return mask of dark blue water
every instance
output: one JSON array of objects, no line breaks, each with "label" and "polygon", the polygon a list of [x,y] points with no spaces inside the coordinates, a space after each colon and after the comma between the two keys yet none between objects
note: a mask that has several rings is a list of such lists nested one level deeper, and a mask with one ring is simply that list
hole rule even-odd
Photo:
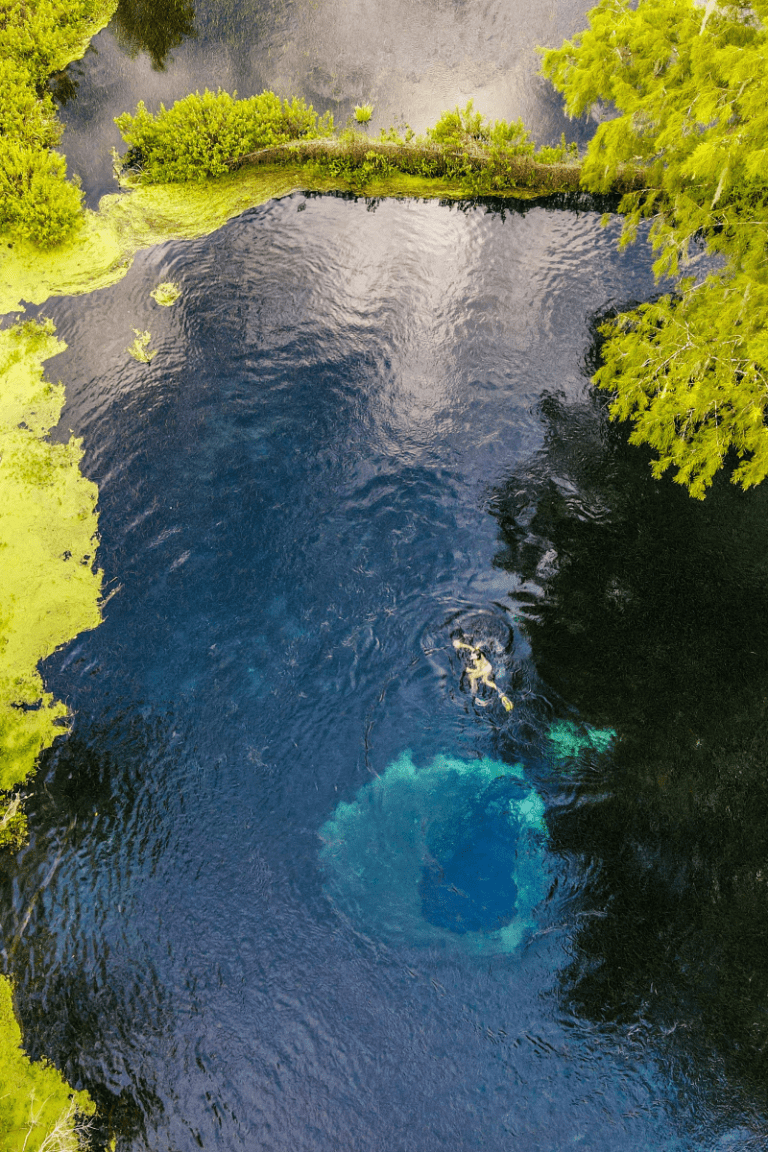
[{"label": "dark blue water", "polygon": [[[602,231],[598,214],[534,206],[522,210],[295,196],[248,213],[208,239],[152,249],[115,288],[45,306],[70,348],[50,366],[68,385],[63,425],[85,438],[85,470],[100,486],[101,563],[111,592],[104,623],[47,662],[48,683],[75,711],[73,735],[46,757],[30,801],[31,839],[2,890],[8,937],[29,917],[14,958],[26,1037],[96,1095],[121,1149],[433,1152],[439,1149],[762,1149],[766,975],[764,941],[764,723],[768,633],[765,497],[719,489],[704,507],[649,477],[646,460],[608,422],[588,383],[598,313],[653,291],[647,251],[615,252],[616,226]],[[512,712],[488,686],[474,693],[456,636],[485,653]],[[134,328],[151,330],[157,357],[146,367],[125,355]],[[183,298],[171,309],[156,307],[148,292],[163,279],[179,280]]]}]

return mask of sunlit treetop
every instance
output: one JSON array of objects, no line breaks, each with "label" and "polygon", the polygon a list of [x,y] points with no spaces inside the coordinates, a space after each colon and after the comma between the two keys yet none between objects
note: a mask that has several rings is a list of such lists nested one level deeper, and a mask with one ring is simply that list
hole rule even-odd
[{"label": "sunlit treetop", "polygon": [[731,452],[739,463],[731,477],[746,488],[768,475],[768,433],[764,425],[768,390],[768,342],[763,328],[768,314],[766,247],[768,228],[768,2],[697,5],[693,0],[641,0],[633,11],[624,0],[604,0],[588,14],[589,28],[561,47],[544,53],[543,71],[564,95],[568,114],[580,115],[595,105],[606,105],[617,114],[599,125],[584,162],[582,182],[591,191],[609,190],[621,165],[641,163],[646,172],[645,188],[625,196],[620,207],[626,218],[622,243],[633,241],[641,218],[650,218],[657,276],[685,274],[687,262],[702,242],[723,260],[720,270],[699,281],[689,276],[678,283],[676,293],[616,319],[606,330],[605,362],[595,382],[618,393],[611,414],[634,422],[633,443],[649,443],[660,455],[653,468],[658,476],[670,465],[694,496],[702,496]]}]

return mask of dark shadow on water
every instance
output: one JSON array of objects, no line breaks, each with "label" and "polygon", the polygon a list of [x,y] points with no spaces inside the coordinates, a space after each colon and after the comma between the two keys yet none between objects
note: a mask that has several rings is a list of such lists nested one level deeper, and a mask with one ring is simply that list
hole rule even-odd
[{"label": "dark shadow on water", "polygon": [[[540,405],[547,427],[546,444],[530,470],[510,477],[491,497],[502,545],[495,562],[524,581],[518,599],[538,672],[556,694],[591,724],[615,728],[620,736],[611,767],[577,783],[577,798],[550,817],[552,846],[593,875],[575,937],[577,954],[562,987],[570,1009],[597,1022],[631,1023],[690,1053],[712,1051],[763,1097],[768,1063],[768,759],[765,736],[768,715],[768,487],[744,495],[721,477],[705,503],[694,501],[676,484],[651,478],[648,453],[626,445],[626,429],[609,423],[604,398],[592,392],[574,406],[551,394]],[[596,341],[588,373],[595,369]]]},{"label": "dark shadow on water", "polygon": [[102,857],[132,843],[136,810],[152,804],[141,776],[144,766],[167,741],[163,723],[146,724],[136,717],[114,715],[110,726],[81,735],[76,732],[43,754],[37,774],[30,783],[26,804],[30,829],[30,841],[16,857],[5,857],[0,871],[1,941],[5,970],[12,971],[16,1006],[23,1028],[25,1049],[32,1059],[51,1060],[75,1089],[87,1088],[97,1105],[88,1143],[97,1152],[109,1147],[111,1136],[137,1142],[144,1138],[147,1120],[163,1111],[142,1055],[161,1043],[169,1022],[167,998],[152,963],[135,964],[130,945],[130,923],[107,895],[91,892],[92,904],[77,884],[78,873],[97,873]]}]

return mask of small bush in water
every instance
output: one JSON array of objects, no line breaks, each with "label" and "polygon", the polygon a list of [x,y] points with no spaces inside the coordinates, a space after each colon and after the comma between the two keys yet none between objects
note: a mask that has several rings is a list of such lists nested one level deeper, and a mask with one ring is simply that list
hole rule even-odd
[{"label": "small bush in water", "polygon": [[329,114],[321,117],[302,99],[282,100],[272,92],[266,91],[257,96],[240,100],[221,89],[215,94],[207,90],[202,94],[197,92],[177,102],[168,110],[161,104],[158,114],[148,112],[143,102],[139,103],[134,114],[125,113],[114,119],[129,149],[123,166],[135,165],[141,172],[143,182],[150,183],[195,181],[229,172],[232,161],[259,149],[298,139],[312,139],[332,135],[334,118]]},{"label": "small bush in water", "polygon": [[181,294],[181,290],[175,282],[168,281],[160,283],[157,287],[150,292],[150,296],[160,305],[168,307],[173,305],[179,298]]},{"label": "small bush in water", "polygon": [[372,116],[373,106],[369,104],[364,105],[356,105],[354,109],[354,117],[357,122],[361,124],[369,122]]},{"label": "small bush in water", "polygon": [[133,329],[135,337],[133,344],[126,349],[129,354],[136,360],[140,362],[149,364],[157,353],[157,349],[151,350],[148,348],[152,338],[150,331],[142,331],[138,329]]},{"label": "small bush in water", "polygon": [[465,148],[469,145],[475,144],[484,147],[496,147],[517,155],[532,155],[536,147],[520,119],[509,123],[503,120],[491,122],[475,110],[471,99],[463,110],[458,108],[444,112],[433,128],[427,130],[427,137],[432,143],[447,147]]}]

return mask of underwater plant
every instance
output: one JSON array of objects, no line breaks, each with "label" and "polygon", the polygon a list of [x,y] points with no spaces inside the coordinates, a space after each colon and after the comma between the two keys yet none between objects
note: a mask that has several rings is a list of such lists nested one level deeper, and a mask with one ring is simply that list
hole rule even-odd
[{"label": "underwater plant", "polygon": [[150,350],[149,345],[152,337],[150,332],[137,329],[133,329],[135,336],[133,343],[126,350],[133,358],[139,362],[149,364],[157,353],[156,349]]},{"label": "underwater plant", "polygon": [[177,283],[170,281],[160,283],[155,289],[150,292],[150,296],[160,305],[166,307],[171,306],[178,300],[181,295],[181,289]]},{"label": "underwater plant", "polygon": [[363,124],[368,123],[371,119],[373,111],[373,105],[369,104],[363,105],[356,105],[354,109],[354,118],[358,124]]}]

